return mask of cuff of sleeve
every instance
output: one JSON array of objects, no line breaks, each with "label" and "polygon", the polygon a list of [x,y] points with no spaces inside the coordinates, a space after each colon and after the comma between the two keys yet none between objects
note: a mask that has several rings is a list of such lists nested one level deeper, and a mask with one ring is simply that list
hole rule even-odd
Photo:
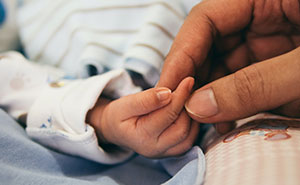
[{"label": "cuff of sleeve", "polygon": [[129,58],[124,65],[124,66],[127,70],[131,70],[142,75],[146,82],[151,86],[155,86],[159,79],[159,71],[154,67],[147,63],[142,60],[141,60],[134,58]]},{"label": "cuff of sleeve", "polygon": [[122,96],[140,91],[140,88],[135,87],[131,81],[130,76],[123,70],[115,70],[102,75],[96,76],[85,80],[63,81],[53,83],[46,87],[37,99],[31,108],[28,114],[26,130],[29,136],[41,143],[56,150],[69,154],[78,156],[98,162],[106,164],[112,164],[121,162],[129,158],[134,153],[131,151],[120,149],[120,151],[112,153],[108,153],[98,146],[98,141],[93,128],[85,123],[86,115],[89,110],[94,106],[101,93],[104,91],[111,93],[114,97]]}]

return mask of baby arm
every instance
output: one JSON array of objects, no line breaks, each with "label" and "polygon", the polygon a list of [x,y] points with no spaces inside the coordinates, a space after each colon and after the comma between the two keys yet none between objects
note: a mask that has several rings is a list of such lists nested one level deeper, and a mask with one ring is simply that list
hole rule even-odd
[{"label": "baby arm", "polygon": [[100,99],[94,108],[88,112],[87,122],[91,124],[95,129],[98,137],[101,142],[112,144],[133,150],[138,153],[147,157],[159,158],[163,157],[180,155],[191,148],[198,135],[199,127],[197,123],[192,122],[190,118],[184,112],[184,104],[190,94],[194,82],[192,78],[187,78],[182,81],[178,87],[172,94],[168,88],[154,88],[135,94],[123,97],[117,100],[110,102],[104,99]]},{"label": "baby arm", "polygon": [[64,78],[65,75],[63,71],[49,66],[39,65],[29,61],[20,54],[15,52],[9,52],[0,54],[0,83],[1,87],[0,96],[0,108],[4,110],[16,119],[25,118],[26,122],[26,131],[29,137],[43,145],[64,153],[81,157],[105,164],[113,164],[121,162],[129,158],[134,153],[131,151],[119,150],[109,154],[100,147],[93,128],[85,122],[87,113],[95,104],[101,94],[105,91],[113,96],[124,96],[131,93],[140,91],[140,88],[133,85],[128,74],[123,70],[115,70],[86,79],[74,79]]}]

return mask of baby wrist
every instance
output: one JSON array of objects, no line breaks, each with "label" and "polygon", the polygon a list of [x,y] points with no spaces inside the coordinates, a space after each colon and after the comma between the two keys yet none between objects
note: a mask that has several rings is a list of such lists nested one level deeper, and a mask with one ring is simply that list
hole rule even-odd
[{"label": "baby wrist", "polygon": [[105,107],[109,104],[110,100],[105,98],[99,98],[96,104],[92,109],[88,111],[86,118],[86,122],[91,125],[94,129],[96,133],[97,139],[98,137],[98,142],[101,147],[105,145],[110,145],[110,144],[104,136],[103,131],[103,125],[106,119],[104,119],[105,115],[104,116],[104,111]]}]

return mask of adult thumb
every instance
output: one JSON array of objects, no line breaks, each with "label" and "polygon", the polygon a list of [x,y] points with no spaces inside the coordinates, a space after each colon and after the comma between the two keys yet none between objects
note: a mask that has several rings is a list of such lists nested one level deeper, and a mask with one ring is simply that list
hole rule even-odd
[{"label": "adult thumb", "polygon": [[232,121],[256,114],[257,113],[263,111],[271,110],[280,106],[294,101],[300,98],[300,47],[290,52],[252,65],[251,65],[223,78],[217,80],[195,91],[186,103],[186,109],[189,114],[194,120],[205,123],[214,123]]}]

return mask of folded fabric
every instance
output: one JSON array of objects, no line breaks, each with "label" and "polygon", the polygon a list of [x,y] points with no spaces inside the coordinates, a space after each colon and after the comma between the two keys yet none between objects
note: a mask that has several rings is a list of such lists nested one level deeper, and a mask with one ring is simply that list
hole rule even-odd
[{"label": "folded fabric", "polygon": [[125,149],[115,152],[108,153],[100,147],[93,128],[85,122],[87,112],[93,107],[103,91],[110,91],[110,88],[117,83],[122,84],[128,84],[118,88],[120,89],[113,92],[117,94],[114,96],[127,95],[130,91],[131,93],[140,91],[140,88],[133,86],[130,82],[131,80],[128,74],[122,70],[115,70],[99,76],[95,76],[84,80],[77,80],[69,82],[61,80],[57,83],[64,85],[54,88],[51,86],[45,87],[38,97],[35,101],[28,113],[27,124],[26,130],[29,136],[41,143],[47,146],[66,153],[79,156],[105,164],[112,164],[124,161],[130,157],[134,152]]},{"label": "folded fabric", "polygon": [[166,185],[196,185],[200,185],[203,183],[205,172],[206,166],[205,157],[202,151],[199,147],[200,146],[194,146],[191,150],[184,155],[179,157],[169,158],[160,160],[161,163],[168,173],[173,177],[169,180],[166,182],[162,184]]},{"label": "folded fabric", "polygon": [[116,0],[112,1],[86,0],[75,0],[71,1],[59,0],[54,1],[50,0],[44,0],[42,1],[27,1],[19,8],[18,21],[22,43],[29,57],[35,61],[49,64],[61,67],[70,74],[85,77],[91,75],[88,70],[91,66],[95,68],[98,74],[105,72],[109,70],[121,68],[133,71],[142,75],[147,83],[153,87],[158,80],[160,72],[165,58],[177,33],[189,11],[194,4],[200,1],[192,0],[188,1],[180,0]]},{"label": "folded fabric", "polygon": [[118,97],[141,91],[141,88],[134,86],[128,73],[121,69],[108,72],[102,75],[91,77],[87,79],[66,79],[63,72],[58,69],[35,64],[26,60],[21,54],[14,52],[0,54],[0,84],[1,88],[0,95],[0,106],[4,108],[7,112],[15,118],[27,117],[26,125],[26,129],[29,136],[39,142],[58,151],[82,157],[105,164],[113,164],[122,162],[134,154],[132,151],[124,150],[120,150],[110,153],[108,153],[99,146],[97,138],[93,128],[87,124],[85,119],[88,111],[94,106],[101,94],[107,93],[112,97]]},{"label": "folded fabric", "polygon": [[[6,185],[25,184],[37,184],[50,185],[54,184],[73,185],[92,185],[96,184],[115,185],[157,185],[168,181],[167,185],[175,185],[188,184],[196,178],[187,174],[195,174],[197,169],[195,166],[182,168],[185,173],[178,173],[173,178],[186,180],[185,181],[169,180],[173,176],[168,174],[159,162],[139,156],[123,163],[113,166],[109,166],[72,156],[56,152],[34,142],[27,136],[23,128],[9,116],[0,109],[0,141],[0,175],[1,183]],[[178,170],[176,164],[182,163],[180,167],[184,166],[181,161],[188,162],[187,158],[194,159],[190,153],[195,154],[197,150],[194,148],[191,152],[187,153],[188,157],[181,157],[177,160],[170,160],[165,166],[173,167]]]}]

